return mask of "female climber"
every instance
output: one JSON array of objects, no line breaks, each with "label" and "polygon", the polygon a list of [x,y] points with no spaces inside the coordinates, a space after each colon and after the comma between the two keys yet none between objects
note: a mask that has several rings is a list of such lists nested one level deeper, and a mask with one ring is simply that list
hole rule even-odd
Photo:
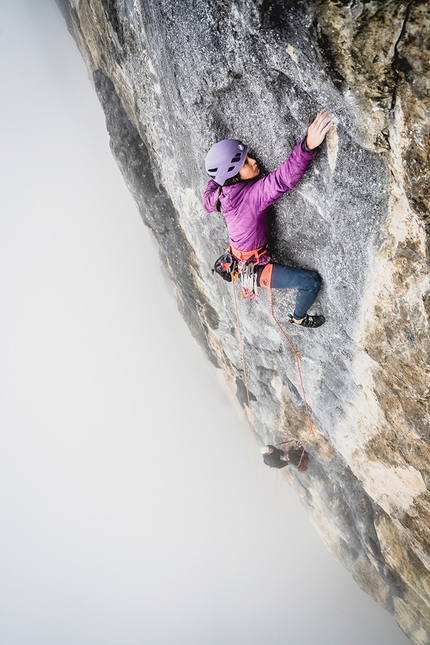
[{"label": "female climber", "polygon": [[219,211],[224,215],[227,224],[232,255],[241,262],[250,261],[255,264],[258,286],[278,289],[293,288],[298,289],[294,313],[288,314],[291,324],[307,328],[317,328],[325,322],[324,316],[307,314],[319,291],[321,284],[321,277],[314,271],[273,263],[266,251],[269,207],[297,184],[312,161],[332,124],[333,116],[326,110],[322,110],[308,128],[307,135],[294,149],[287,159],[274,171],[266,176],[260,177],[260,169],[256,160],[248,154],[248,146],[237,140],[229,139],[218,142],[208,152],[205,162],[206,170],[210,177],[203,199],[203,208],[208,213]]}]

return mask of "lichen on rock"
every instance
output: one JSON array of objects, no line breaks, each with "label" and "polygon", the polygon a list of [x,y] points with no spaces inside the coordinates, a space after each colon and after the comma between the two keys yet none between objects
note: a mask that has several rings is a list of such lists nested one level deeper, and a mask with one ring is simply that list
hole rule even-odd
[{"label": "lichen on rock", "polygon": [[[421,0],[379,2],[250,0],[182,0],[57,0],[88,66],[89,73],[104,109],[113,152],[145,222],[158,241],[162,261],[173,282],[179,306],[194,335],[233,386],[243,407],[251,407],[255,430],[265,443],[280,440],[287,432],[305,439],[306,427],[302,395],[294,358],[270,318],[267,293],[254,303],[239,302],[250,396],[248,404],[231,290],[211,275],[211,263],[224,249],[228,239],[222,216],[205,214],[199,206],[206,179],[203,172],[205,153],[216,140],[233,136],[246,141],[269,171],[282,161],[304,134],[316,111],[325,106],[337,116],[337,124],[301,183],[278,202],[271,226],[272,253],[277,260],[318,270],[325,282],[316,304],[329,321],[315,333],[292,329],[291,336],[299,350],[309,406],[317,430],[311,438],[309,471],[299,477],[287,473],[331,550],[349,568],[359,584],[396,616],[401,627],[417,645],[430,645],[429,352],[428,330],[429,302],[429,62],[430,6]],[[276,316],[284,322],[294,294],[275,293]]]}]

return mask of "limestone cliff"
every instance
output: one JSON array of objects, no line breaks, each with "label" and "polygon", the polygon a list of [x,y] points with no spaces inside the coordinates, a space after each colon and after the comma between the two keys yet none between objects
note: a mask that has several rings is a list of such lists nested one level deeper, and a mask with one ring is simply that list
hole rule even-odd
[{"label": "limestone cliff", "polygon": [[[287,156],[321,106],[329,108],[339,119],[314,163],[298,187],[278,202],[272,225],[273,255],[277,260],[317,269],[325,281],[317,305],[329,322],[318,331],[288,330],[299,352],[312,417],[317,428],[311,439],[309,470],[300,477],[289,475],[332,552],[349,568],[359,584],[390,611],[415,644],[430,644],[430,518],[428,332],[429,298],[427,237],[429,233],[428,189],[429,173],[430,7],[427,1],[283,0],[58,0],[83,56],[106,115],[112,149],[143,218],[158,240],[161,257],[174,283],[181,312],[209,357],[235,386],[240,402],[247,408],[231,288],[210,273],[212,263],[228,242],[222,216],[204,214],[200,204],[206,180],[203,169],[205,152],[217,139],[234,136],[248,142],[265,168],[272,170]],[[259,302],[239,302],[255,430],[263,441],[277,441],[287,433],[305,437],[306,423],[294,357],[269,317],[268,294],[262,291]],[[277,317],[283,322],[293,301],[293,294],[274,294]]]}]

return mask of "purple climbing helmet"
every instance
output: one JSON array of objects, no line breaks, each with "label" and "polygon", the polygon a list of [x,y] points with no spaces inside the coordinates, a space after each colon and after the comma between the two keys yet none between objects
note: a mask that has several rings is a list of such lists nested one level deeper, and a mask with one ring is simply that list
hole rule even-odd
[{"label": "purple climbing helmet", "polygon": [[239,140],[229,139],[225,139],[213,145],[207,154],[205,161],[206,172],[221,186],[225,184],[226,180],[236,175],[240,170],[245,161],[248,149],[248,147]]}]

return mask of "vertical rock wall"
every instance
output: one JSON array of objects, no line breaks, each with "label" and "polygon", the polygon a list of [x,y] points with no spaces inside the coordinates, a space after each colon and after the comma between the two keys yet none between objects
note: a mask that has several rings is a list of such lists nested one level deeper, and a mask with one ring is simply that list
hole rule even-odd
[{"label": "vertical rock wall", "polygon": [[[57,0],[83,55],[106,115],[112,149],[143,218],[158,240],[161,257],[172,279],[182,313],[210,359],[236,388],[239,400],[247,407],[231,289],[210,274],[211,264],[228,243],[223,216],[205,214],[199,205],[206,180],[203,171],[204,153],[217,139],[233,136],[248,142],[264,167],[271,171],[287,156],[321,106],[331,109],[339,119],[317,158],[297,188],[279,201],[272,222],[273,255],[279,261],[317,269],[325,281],[316,305],[329,321],[318,331],[291,330],[291,338],[303,357],[301,363],[310,408],[317,430],[311,437],[311,465],[305,475],[289,478],[307,506],[329,548],[351,570],[358,583],[393,614],[415,644],[430,644],[430,522],[428,330],[429,299],[428,262],[429,98],[430,80],[429,43],[430,11],[428,2],[319,0],[290,2],[278,0]],[[306,420],[294,358],[275,327],[269,313],[268,294],[262,291],[260,302],[239,302],[254,426],[263,441],[277,442],[287,434],[306,436]],[[293,294],[275,294],[275,311],[282,322],[293,303]]]}]

